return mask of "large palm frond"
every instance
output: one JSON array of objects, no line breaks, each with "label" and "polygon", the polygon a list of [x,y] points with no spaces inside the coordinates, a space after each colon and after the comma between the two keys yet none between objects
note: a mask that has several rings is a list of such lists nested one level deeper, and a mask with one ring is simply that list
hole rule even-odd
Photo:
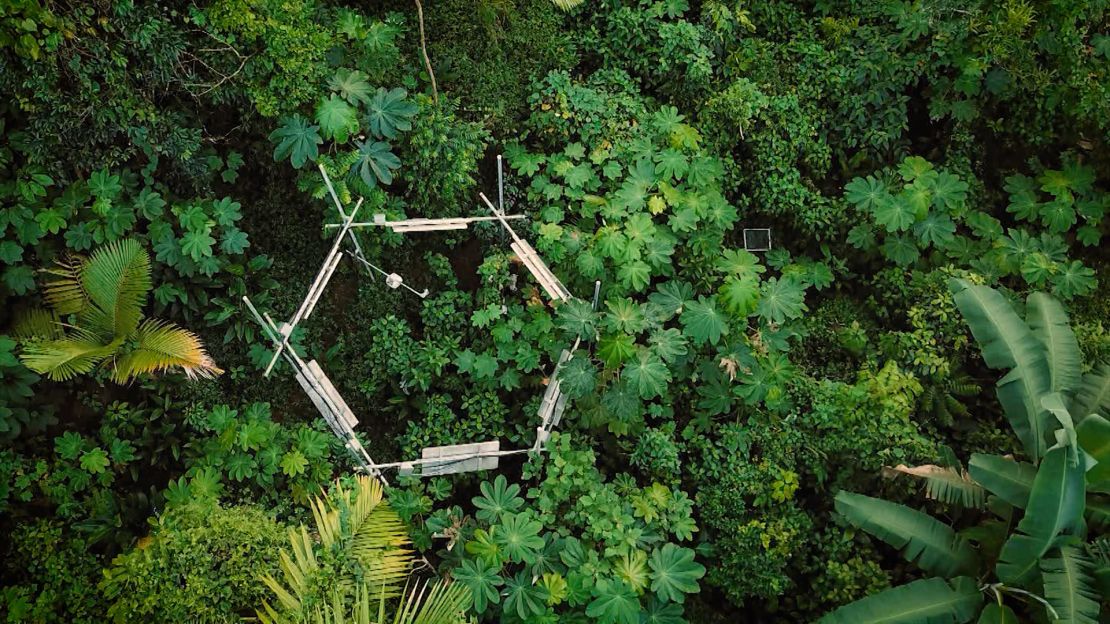
[{"label": "large palm frond", "polygon": [[85,264],[81,273],[83,287],[93,305],[87,307],[82,314],[82,326],[95,331],[111,332],[116,337],[127,336],[136,330],[142,317],[142,307],[152,287],[150,262],[148,254],[135,239],[125,239],[110,243],[97,249]]},{"label": "large palm frond", "polygon": [[345,600],[339,591],[333,591],[330,601],[321,603],[313,609],[310,616],[289,618],[267,607],[266,613],[258,613],[260,620],[265,624],[461,624],[468,622],[466,613],[471,601],[470,592],[465,585],[439,580],[430,585],[426,580],[418,587],[406,589],[400,601],[392,610],[392,617],[387,616],[390,612],[389,600],[380,590],[376,591],[365,583],[361,584],[350,600]]},{"label": "large palm frond", "polygon": [[170,323],[156,319],[148,319],[139,326],[134,335],[138,343],[136,348],[116,360],[113,378],[118,383],[124,383],[141,374],[164,371],[173,368],[180,368],[191,380],[200,377],[209,378],[222,372],[206,352],[200,340],[195,334]]},{"label": "large palm frond", "polygon": [[17,312],[13,320],[11,330],[12,335],[20,341],[51,340],[63,338],[65,334],[62,326],[56,314],[51,310],[34,307]]},{"label": "large palm frond", "polygon": [[48,304],[60,315],[79,313],[84,310],[90,300],[83,281],[82,275],[88,259],[80,255],[72,255],[57,261],[55,268],[43,270],[54,277],[44,285],[44,297]]},{"label": "large palm frond", "polygon": [[78,328],[69,335],[58,339],[33,341],[26,344],[20,357],[28,368],[38,373],[45,374],[51,379],[57,381],[65,381],[79,374],[89,373],[100,362],[113,353],[119,345],[119,341],[105,344],[96,335]]},{"label": "large palm frond", "polygon": [[[311,503],[318,538],[323,551],[339,555],[341,570],[329,577],[330,586],[342,597],[354,596],[360,585],[367,586],[387,598],[398,596],[403,583],[410,573],[412,565],[412,550],[404,548],[410,543],[404,523],[383,499],[382,485],[378,480],[367,476],[358,476],[353,490],[347,490],[340,486],[329,496],[315,498]],[[321,568],[314,551],[315,541],[304,526],[290,532],[292,556],[282,549],[280,560],[284,584],[268,575],[261,580],[277,595],[281,612],[266,602],[258,613],[263,622],[282,623],[310,616],[303,611],[305,603],[320,604],[327,598],[318,594],[320,586],[316,577]],[[357,584],[353,570],[358,570],[360,578]]]}]

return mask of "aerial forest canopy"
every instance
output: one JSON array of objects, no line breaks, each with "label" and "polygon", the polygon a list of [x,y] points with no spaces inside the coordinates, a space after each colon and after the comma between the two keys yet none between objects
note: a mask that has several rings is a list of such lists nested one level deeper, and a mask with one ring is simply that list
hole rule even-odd
[{"label": "aerial forest canopy", "polygon": [[0,623],[544,624],[1110,622],[1110,0],[2,0],[0,16]]}]

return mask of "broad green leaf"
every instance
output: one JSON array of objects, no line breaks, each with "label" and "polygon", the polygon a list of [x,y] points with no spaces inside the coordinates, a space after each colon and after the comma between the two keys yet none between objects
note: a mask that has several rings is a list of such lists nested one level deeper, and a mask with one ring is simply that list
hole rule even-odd
[{"label": "broad green leaf", "polygon": [[658,285],[656,292],[649,295],[648,300],[660,311],[662,320],[668,320],[674,316],[682,313],[686,305],[693,300],[694,294],[693,288],[689,284],[675,280]]},{"label": "broad green leaf", "polygon": [[907,230],[913,225],[917,218],[918,208],[901,196],[896,197],[883,198],[874,206],[872,213],[877,223],[881,225],[889,232],[898,232]]},{"label": "broad green leaf", "polygon": [[593,340],[596,331],[598,315],[589,302],[576,299],[572,299],[560,305],[557,310],[555,321],[557,327],[573,338],[581,338],[585,340]]},{"label": "broad green leaf", "polygon": [[637,549],[623,555],[613,564],[615,575],[635,591],[640,593],[649,586],[650,580],[647,554]]},{"label": "broad green leaf", "polygon": [[1051,377],[1051,391],[1056,392],[1068,392],[1077,388],[1080,382],[1082,363],[1082,358],[1076,338],[1071,328],[1069,318],[1062,305],[1052,297],[1042,292],[1034,292],[1027,298],[1027,322],[1034,335],[1044,347]]},{"label": "broad green leaf", "polygon": [[1048,432],[1054,429],[1054,419],[1040,406],[1040,398],[1051,391],[1051,374],[1043,346],[1000,293],[986,286],[973,285],[963,280],[951,280],[950,285],[954,299],[980,346],[984,362],[993,369],[1012,369],[997,383],[997,393],[1007,418],[1030,458],[1036,461],[1043,455]]},{"label": "broad green leaf", "polygon": [[278,143],[274,153],[274,161],[281,161],[288,157],[295,168],[299,168],[304,165],[307,160],[315,161],[319,154],[319,146],[324,141],[318,132],[320,128],[316,125],[309,125],[308,121],[298,114],[282,119],[282,124],[268,136],[270,140]]},{"label": "broad green leaf", "polygon": [[966,199],[968,184],[957,177],[946,172],[940,172],[932,185],[934,206],[951,210],[961,205]]},{"label": "broad green leaf", "polygon": [[1056,556],[1043,559],[1040,563],[1044,586],[1044,596],[1053,607],[1058,622],[1070,624],[1097,624],[1100,608],[1099,602],[1101,597],[1095,590],[1091,574],[1092,564],[1078,547],[1072,546],[1063,546],[1057,551]]},{"label": "broad green leaf", "polygon": [[743,318],[755,312],[760,293],[758,278],[747,276],[741,278],[730,276],[725,281],[718,291],[720,299],[728,311],[739,318]]},{"label": "broad green leaf", "polygon": [[855,178],[845,186],[845,196],[848,201],[858,206],[863,210],[872,211],[881,203],[892,199],[889,192],[884,184],[872,176],[868,176],[864,178]]},{"label": "broad green leaf", "polygon": [[336,92],[353,105],[360,103],[367,104],[370,102],[371,87],[368,81],[369,77],[361,71],[339,68],[328,84],[330,89]]},{"label": "broad green leaf", "polygon": [[616,369],[622,363],[632,358],[635,353],[635,343],[633,337],[623,333],[619,333],[602,337],[598,346],[598,356],[605,362],[607,367],[611,369]]},{"label": "broad green leaf", "polygon": [[84,453],[80,459],[80,465],[82,469],[93,474],[101,474],[111,465],[106,451],[98,447]]},{"label": "broad green leaf", "polygon": [[650,284],[651,276],[651,270],[649,265],[641,260],[635,260],[623,263],[617,271],[617,276],[621,284],[637,292],[643,291]]},{"label": "broad green leaf", "polygon": [[543,585],[534,583],[531,574],[526,570],[522,570],[505,582],[505,595],[504,612],[515,613],[523,622],[532,616],[543,613],[546,609],[547,594]]},{"label": "broad green leaf", "polygon": [[359,129],[356,109],[338,96],[332,95],[320,102],[316,109],[315,118],[319,126],[324,138],[331,139],[342,143],[347,141],[352,134],[357,134]]},{"label": "broad green leaf", "polygon": [[898,168],[899,173],[907,183],[915,181],[917,179],[928,175],[934,171],[934,166],[924,158],[917,156],[906,157],[899,165]]},{"label": "broad green leaf", "polygon": [[1051,278],[1054,294],[1066,299],[1087,295],[1095,290],[1098,285],[1094,270],[1085,266],[1081,262],[1076,260],[1058,266],[1056,274]]},{"label": "broad green leaf", "polygon": [[407,92],[401,88],[394,88],[389,90],[380,87],[369,104],[369,127],[375,137],[393,139],[397,137],[399,131],[406,131],[411,130],[411,119],[418,110],[417,105],[407,99]]},{"label": "broad green leaf", "polygon": [[789,320],[800,318],[804,312],[808,310],[804,303],[805,289],[792,278],[771,278],[763,282],[756,311],[759,316],[769,323],[781,324]]},{"label": "broad green leaf", "polygon": [[524,505],[525,501],[519,495],[521,487],[517,484],[508,484],[507,480],[504,475],[498,475],[492,484],[486,480],[480,485],[481,495],[473,498],[472,502],[478,509],[475,515],[480,519],[492,524],[498,522],[504,513],[517,513]]},{"label": "broad green leaf", "polygon": [[204,230],[198,231],[187,231],[180,240],[181,250],[185,255],[191,258],[195,261],[199,261],[203,258],[212,255],[212,249],[216,242],[214,238],[209,235],[210,227]]},{"label": "broad green leaf", "polygon": [[923,243],[943,247],[953,240],[956,229],[956,225],[949,216],[945,214],[932,213],[914,226],[914,233]]},{"label": "broad green leaf", "polygon": [[614,332],[622,332],[630,334],[637,334],[645,328],[647,323],[639,305],[626,296],[619,299],[606,301],[607,312],[605,316],[605,326],[607,330]]},{"label": "broad green leaf", "polygon": [[718,310],[714,300],[700,295],[697,300],[687,302],[679,317],[684,329],[685,333],[693,339],[695,344],[702,345],[707,343],[716,345],[722,336],[728,334],[728,324],[724,313]]},{"label": "broad green leaf", "polygon": [[476,611],[480,614],[485,612],[490,604],[500,604],[500,593],[497,588],[504,584],[504,579],[498,575],[499,566],[487,563],[483,558],[464,559],[459,567],[455,568],[451,576],[470,589]]},{"label": "broad green leaf", "polygon": [[977,573],[978,561],[974,549],[948,526],[926,514],[906,506],[872,497],[841,491],[835,498],[835,509],[852,524],[896,548],[902,549],[903,556],[930,574],[945,577]]},{"label": "broad green leaf", "polygon": [[888,236],[881,247],[883,254],[889,259],[902,267],[908,267],[918,260],[921,253],[911,237],[906,235],[896,235],[894,236]]},{"label": "broad green leaf", "polygon": [[820,624],[962,624],[971,621],[980,610],[983,598],[974,579],[966,577],[960,577],[949,583],[939,578],[931,578],[918,580],[871,595],[839,608],[820,620]]},{"label": "broad green leaf", "polygon": [[651,333],[649,337],[649,343],[653,352],[664,361],[670,363],[674,362],[680,357],[687,354],[688,350],[685,337],[677,328],[668,328],[666,329],[658,329]]},{"label": "broad green leaf", "polygon": [[1107,491],[1110,486],[1110,421],[1097,414],[1090,414],[1080,422],[1076,429],[1079,446],[1099,463],[1086,472],[1086,478],[1090,487],[1102,491]]},{"label": "broad green leaf", "polygon": [[586,357],[575,357],[560,368],[559,377],[560,389],[568,396],[572,398],[579,398],[587,395],[595,389],[597,372],[595,367]]},{"label": "broad green leaf", "polygon": [[397,156],[393,154],[389,145],[379,141],[372,142],[368,141],[364,142],[356,141],[358,158],[351,172],[356,172],[366,186],[373,189],[379,182],[384,185],[390,185],[393,180],[393,171],[399,168],[401,164]]},{"label": "broad green leaf", "polygon": [[670,371],[662,360],[648,349],[640,348],[636,357],[624,364],[622,376],[632,387],[636,389],[642,399],[648,400],[666,394],[667,386],[671,379]]},{"label": "broad green leaf", "polygon": [[699,592],[698,581],[705,573],[705,567],[694,561],[694,553],[692,549],[679,547],[672,543],[668,543],[652,552],[649,564],[651,571],[651,588],[661,599],[683,604],[686,594]]},{"label": "broad green leaf", "polygon": [[498,530],[494,535],[494,541],[500,546],[507,557],[513,562],[531,562],[544,546],[544,539],[539,535],[544,526],[538,521],[533,519],[530,513],[508,513],[502,514]]},{"label": "broad green leaf", "polygon": [[1018,509],[1024,509],[1028,502],[1029,496],[1037,471],[1036,467],[1031,464],[995,455],[977,454],[972,455],[968,465],[968,471],[972,478],[993,494]]},{"label": "broad green leaf", "polygon": [[1110,418],[1110,364],[1102,363],[1094,370],[1084,375],[1071,403],[1070,410],[1078,420],[1082,421],[1088,415],[1095,413]]},{"label": "broad green leaf", "polygon": [[640,603],[632,589],[622,582],[614,580],[601,579],[595,584],[593,590],[594,598],[586,608],[586,614],[602,624],[639,624]]},{"label": "broad green leaf", "polygon": [[977,624],[1020,624],[1020,621],[1012,609],[1008,606],[999,604],[995,602],[987,605],[980,614]]},{"label": "broad green leaf", "polygon": [[309,465],[306,457],[298,450],[294,449],[284,454],[280,463],[282,471],[286,476],[294,477],[304,473]]},{"label": "broad green leaf", "polygon": [[996,570],[1001,581],[1008,583],[1026,583],[1036,576],[1038,563],[1055,544],[1058,536],[1062,534],[1075,534],[1082,525],[1085,499],[1083,462],[1069,460],[1069,446],[1056,446],[1045,453],[1033,483],[1025,514],[1001,551]]}]

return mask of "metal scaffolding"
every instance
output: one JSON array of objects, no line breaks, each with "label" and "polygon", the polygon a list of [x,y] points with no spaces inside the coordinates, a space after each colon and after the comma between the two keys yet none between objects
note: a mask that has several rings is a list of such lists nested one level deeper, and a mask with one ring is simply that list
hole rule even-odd
[{"label": "metal scaffolding", "polygon": [[[427,296],[428,290],[418,291],[408,286],[397,273],[388,273],[367,260],[354,230],[360,228],[385,227],[399,233],[408,233],[467,229],[472,222],[499,221],[512,236],[511,248],[553,301],[566,302],[573,296],[546,265],[533,247],[510,227],[508,220],[524,219],[524,215],[504,215],[504,198],[502,158],[498,155],[498,191],[499,205],[496,209],[482,192],[479,197],[493,213],[493,217],[466,217],[388,221],[383,214],[368,222],[354,221],[364,200],[359,199],[350,211],[346,212],[323,166],[319,169],[342,222],[324,225],[329,229],[340,229],[300,306],[289,321],[277,324],[264,312],[260,313],[246,295],[242,300],[274,346],[275,351],[263,374],[269,377],[278,359],[284,359],[290,366],[298,383],[332,430],[352,455],[359,471],[369,473],[388,485],[382,469],[397,469],[401,475],[422,477],[496,469],[502,456],[542,452],[551,433],[558,426],[569,398],[561,391],[559,375],[564,365],[573,358],[581,339],[568,350],[561,351],[539,406],[535,443],[529,448],[502,450],[498,440],[423,448],[420,459],[376,464],[354,434],[359,421],[315,360],[304,361],[288,343],[298,324],[310,317],[345,254],[364,268],[382,275],[390,288],[403,287],[422,298]],[[597,307],[600,281],[594,287],[593,306]],[[352,249],[343,252],[343,241],[350,239]]]}]

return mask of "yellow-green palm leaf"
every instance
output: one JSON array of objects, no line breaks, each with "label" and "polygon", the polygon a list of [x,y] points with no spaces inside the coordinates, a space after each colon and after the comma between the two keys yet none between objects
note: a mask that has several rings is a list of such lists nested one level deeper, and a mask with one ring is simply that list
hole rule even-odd
[{"label": "yellow-green palm leaf", "polygon": [[128,336],[137,328],[142,317],[142,307],[152,287],[149,256],[137,240],[126,239],[108,244],[97,249],[83,266],[81,270],[81,283],[92,305],[86,307],[82,313],[82,326],[89,330],[112,333],[116,337]]},{"label": "yellow-green palm leaf", "polygon": [[81,275],[88,260],[84,256],[74,255],[58,261],[55,268],[43,270],[54,277],[44,286],[44,297],[48,304],[59,314],[75,314],[84,310],[90,300]]},{"label": "yellow-green palm leaf", "polygon": [[[329,596],[320,594],[321,582],[320,575],[327,574],[327,586],[340,597],[331,596],[335,600],[354,596],[359,590],[358,585],[369,587],[386,599],[397,597],[412,568],[412,551],[407,547],[410,543],[404,523],[384,500],[382,486],[378,479],[360,475],[352,492],[338,485],[333,495],[315,498],[311,503],[316,529],[315,540],[304,526],[290,532],[291,554],[283,549],[280,555],[283,583],[270,576],[263,577],[263,581],[277,596],[277,607],[265,603],[257,613],[261,621],[277,623],[306,621],[313,614],[303,611],[306,604],[322,605]],[[323,572],[314,550],[317,539],[322,552],[339,553],[342,564],[340,571]],[[351,571],[357,567],[362,578],[358,584]],[[329,612],[317,606],[313,611],[319,614]]]},{"label": "yellow-green palm leaf", "polygon": [[161,372],[171,369],[181,369],[191,380],[200,377],[211,377],[222,372],[215,364],[206,352],[199,338],[193,333],[161,320],[150,319],[143,322],[134,333],[134,338],[137,342],[137,347],[116,360],[113,378],[117,383],[124,383],[141,374]]},{"label": "yellow-green palm leaf", "polygon": [[43,374],[56,381],[64,381],[89,372],[100,362],[115,352],[119,342],[105,344],[94,334],[77,328],[69,335],[59,339],[34,341],[27,344],[20,356],[26,366],[33,371]]},{"label": "yellow-green palm leaf", "polygon": [[17,313],[12,323],[11,332],[14,337],[20,341],[51,340],[63,338],[65,334],[62,325],[54,312],[41,308],[30,308]]}]

